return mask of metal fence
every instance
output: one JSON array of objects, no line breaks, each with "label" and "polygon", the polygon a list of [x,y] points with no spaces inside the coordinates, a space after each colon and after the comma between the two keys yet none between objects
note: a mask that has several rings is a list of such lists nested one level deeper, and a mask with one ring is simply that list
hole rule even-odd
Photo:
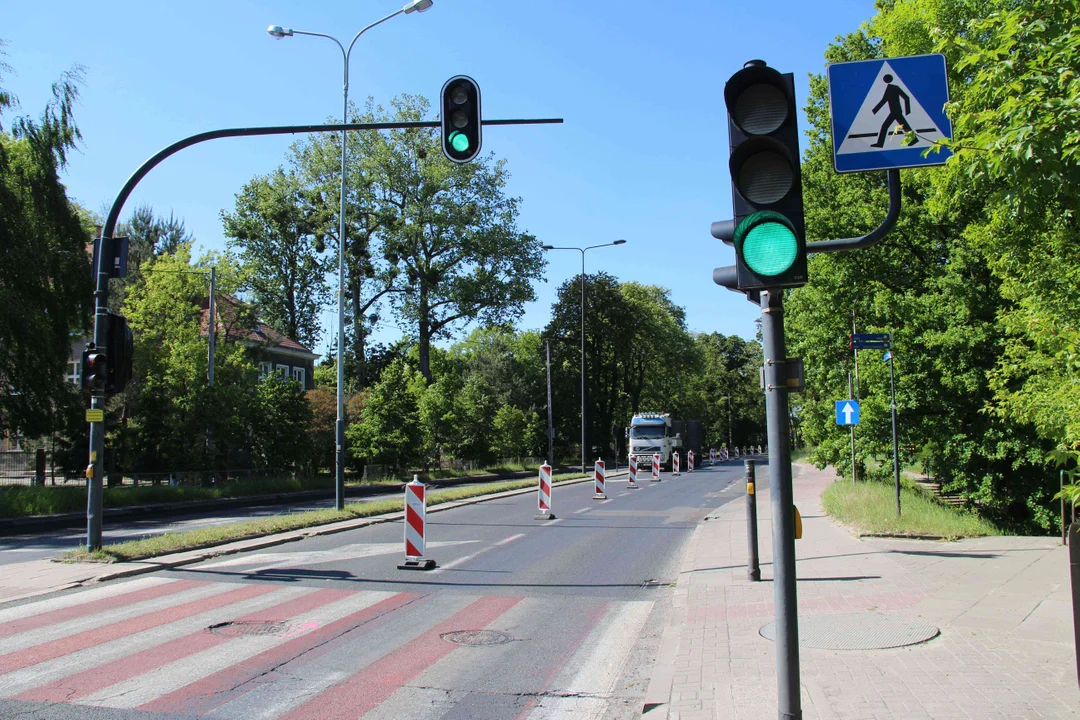
[{"label": "metal fence", "polygon": [[35,485],[54,484],[65,480],[63,471],[54,463],[52,454],[44,449],[30,450],[0,451],[0,485]]}]

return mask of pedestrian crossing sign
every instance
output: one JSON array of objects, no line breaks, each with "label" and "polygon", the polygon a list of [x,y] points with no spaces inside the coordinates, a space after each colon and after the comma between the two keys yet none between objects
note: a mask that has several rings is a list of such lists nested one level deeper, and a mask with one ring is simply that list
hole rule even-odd
[{"label": "pedestrian crossing sign", "polygon": [[944,111],[949,99],[945,57],[940,54],[923,55],[829,64],[827,68],[833,136],[834,166],[837,172],[853,172],[944,164],[952,152],[940,144],[951,137],[951,124]]}]

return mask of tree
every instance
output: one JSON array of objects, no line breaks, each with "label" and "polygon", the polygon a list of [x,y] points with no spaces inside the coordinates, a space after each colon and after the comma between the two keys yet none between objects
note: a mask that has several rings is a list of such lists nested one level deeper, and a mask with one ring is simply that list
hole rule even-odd
[{"label": "tree", "polygon": [[[431,382],[430,347],[432,340],[449,336],[456,327],[475,321],[493,325],[511,321],[521,314],[523,304],[535,298],[532,282],[539,279],[545,263],[537,239],[517,229],[519,198],[506,198],[507,164],[488,156],[466,164],[451,164],[440,151],[437,131],[413,128],[373,135],[365,168],[374,193],[375,214],[381,224],[376,232],[385,276],[398,279],[391,301],[401,322],[415,329],[419,352],[419,372]],[[430,107],[423,97],[406,95],[393,100],[394,113],[389,115],[380,108],[368,109],[371,120],[415,121],[423,119]]]},{"label": "tree", "polygon": [[[34,437],[56,429],[53,408],[66,403],[65,371],[73,336],[88,330],[92,287],[89,254],[92,226],[88,215],[70,200],[57,174],[81,137],[72,113],[83,71],[77,66],[52,86],[52,98],[37,121],[25,116],[17,117],[6,128],[0,122],[0,428]],[[13,94],[0,89],[0,120],[4,111],[18,107]],[[0,62],[0,73],[10,68]]]},{"label": "tree", "polygon": [[247,282],[262,319],[276,330],[308,347],[315,347],[321,333],[319,314],[330,297],[325,275],[329,268],[322,254],[325,250],[325,220],[313,208],[312,193],[293,169],[287,172],[280,167],[270,175],[255,177],[236,195],[235,212],[222,211],[221,216],[230,247],[238,250],[243,263],[248,267]]},{"label": "tree", "polygon": [[421,435],[417,405],[425,387],[424,378],[404,360],[396,360],[387,367],[379,381],[371,390],[359,421],[349,425],[346,431],[350,453],[366,462],[387,465],[397,470],[402,470],[421,458]]},{"label": "tree", "polygon": [[503,405],[496,411],[492,424],[492,439],[491,444],[493,453],[499,458],[522,458],[529,450],[528,426],[530,420],[520,408],[510,405]]},{"label": "tree", "polygon": [[294,380],[271,375],[257,383],[252,426],[252,448],[253,460],[257,467],[283,470],[299,468],[307,471],[312,449],[311,438],[303,430],[311,425],[313,418],[312,406],[299,383]]},{"label": "tree", "polygon": [[[904,171],[904,208],[895,230],[878,246],[853,252],[814,255],[810,261],[810,283],[790,293],[787,308],[789,354],[805,359],[807,392],[801,397],[800,424],[819,464],[832,463],[845,474],[850,467],[850,440],[834,423],[833,400],[847,396],[848,373],[855,371],[846,340],[854,313],[860,332],[892,332],[897,376],[897,398],[901,446],[914,444],[926,468],[950,488],[979,503],[983,513],[1005,526],[1024,531],[1046,526],[1047,474],[1038,466],[1048,447],[1031,426],[1013,417],[986,412],[995,398],[989,378],[999,364],[1005,343],[999,319],[1010,312],[1011,303],[1002,293],[1003,278],[991,268],[996,264],[972,234],[986,215],[988,195],[951,171],[955,160],[947,168]],[[814,75],[807,109],[810,142],[802,164],[808,237],[813,240],[850,236],[873,229],[884,215],[887,197],[883,173],[837,174],[832,170],[830,128],[825,79]],[[867,28],[839,39],[825,54],[830,62],[931,52],[940,38],[968,37],[982,44],[988,36],[970,32],[973,17],[990,11],[991,4],[928,0],[887,2]],[[863,420],[857,431],[860,464],[891,454],[888,369],[877,352],[859,352],[859,390]],[[952,82],[953,102],[962,102],[976,77],[967,71]],[[953,71],[964,65],[956,55],[947,58]]]}]

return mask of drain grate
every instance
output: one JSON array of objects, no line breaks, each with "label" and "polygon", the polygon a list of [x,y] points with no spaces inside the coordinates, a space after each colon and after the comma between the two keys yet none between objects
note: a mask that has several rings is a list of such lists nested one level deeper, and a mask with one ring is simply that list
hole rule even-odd
[{"label": "drain grate", "polygon": [[[848,614],[800,617],[798,621],[799,645],[808,648],[843,650],[884,649],[913,645],[930,640],[940,634],[937,627],[923,621],[878,613],[854,613]],[[758,631],[763,638],[775,641],[776,632],[775,623],[769,623]]]},{"label": "drain grate", "polygon": [[464,646],[479,647],[499,645],[511,642],[514,638],[504,633],[491,630],[466,630],[443,633],[439,637],[451,643]]}]

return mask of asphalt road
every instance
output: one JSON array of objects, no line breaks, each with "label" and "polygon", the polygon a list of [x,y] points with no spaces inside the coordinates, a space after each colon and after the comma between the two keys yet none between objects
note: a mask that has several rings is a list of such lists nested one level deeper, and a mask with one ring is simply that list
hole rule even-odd
[{"label": "asphalt road", "polygon": [[224,718],[382,718],[389,719],[620,718],[639,716],[686,540],[710,510],[741,495],[741,464],[732,463],[653,483],[643,476],[640,490],[628,490],[625,479],[608,482],[608,500],[594,500],[591,483],[553,488],[554,521],[535,520],[536,494],[514,496],[431,514],[427,524],[428,553],[439,565],[430,572],[401,571],[403,523],[387,523],[211,561],[0,610],[0,699],[2,718],[29,711],[34,718],[145,718],[210,716]]}]

